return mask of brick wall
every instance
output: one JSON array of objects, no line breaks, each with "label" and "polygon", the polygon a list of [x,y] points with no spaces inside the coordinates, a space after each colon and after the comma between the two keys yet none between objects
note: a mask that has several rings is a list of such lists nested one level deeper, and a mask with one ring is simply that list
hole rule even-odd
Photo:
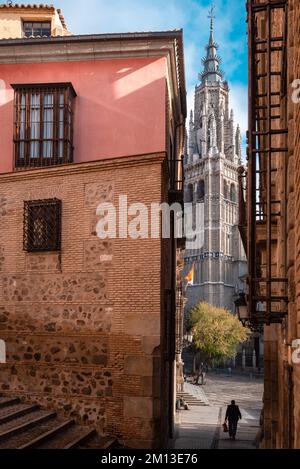
[{"label": "brick wall", "polygon": [[[274,177],[274,199],[284,201],[286,197],[287,204],[281,203],[281,214],[274,229],[274,238],[277,242],[273,245],[274,261],[273,268],[277,277],[288,277],[288,315],[281,325],[265,326],[265,345],[264,349],[265,361],[264,420],[264,448],[300,448],[300,405],[299,401],[300,381],[300,366],[292,362],[292,350],[291,345],[294,339],[300,338],[299,320],[300,316],[299,305],[300,289],[300,271],[299,264],[300,230],[298,221],[300,214],[300,194],[299,190],[300,176],[300,104],[293,103],[291,97],[293,90],[290,85],[295,79],[300,78],[300,51],[299,47],[300,33],[300,6],[298,0],[290,0],[288,18],[288,41],[287,48],[288,62],[287,79],[288,95],[282,99],[282,113],[286,116],[288,131],[288,151],[286,160],[282,153],[278,155]],[[281,36],[282,30],[282,19],[278,12],[274,17],[272,28]],[[273,64],[274,70],[281,67],[281,61]],[[284,293],[277,286],[277,295]],[[278,139],[278,146],[284,143]],[[265,253],[262,249],[262,260]]]},{"label": "brick wall", "polygon": [[[289,166],[288,170],[290,185],[289,212],[293,218],[291,219],[290,254],[293,259],[293,271],[290,277],[290,290],[291,302],[290,306],[292,323],[291,326],[291,338],[300,338],[300,254],[300,229],[299,225],[300,209],[300,190],[299,186],[300,180],[300,104],[294,104],[289,100],[291,108],[289,116],[293,123],[290,134],[290,145],[294,150],[289,160]],[[290,61],[292,65],[292,70],[288,78],[290,84],[295,79],[300,79],[300,5],[297,0],[293,0],[290,5],[291,13],[291,33],[293,40],[291,44],[291,53],[293,56]],[[300,448],[300,404],[299,400],[300,388],[300,365],[293,365],[293,396],[294,412],[293,416],[294,420],[294,448]]]},{"label": "brick wall", "polygon": [[[111,202],[117,205],[119,195],[127,195],[129,204],[135,202],[160,202],[166,198],[163,154],[158,154],[33,171],[1,176],[0,181],[0,336],[7,342],[8,364],[1,367],[0,392],[5,395],[20,396],[31,402],[37,402],[75,417],[79,422],[93,424],[103,433],[119,436],[129,446],[148,447],[158,444],[158,430],[166,421],[161,422],[161,326],[164,310],[162,276],[163,267],[168,273],[169,256],[164,253],[164,247],[160,239],[127,239],[99,240],[95,231],[97,221],[96,208],[100,202]],[[54,197],[62,200],[62,253],[28,253],[23,251],[23,200],[49,199]]]}]

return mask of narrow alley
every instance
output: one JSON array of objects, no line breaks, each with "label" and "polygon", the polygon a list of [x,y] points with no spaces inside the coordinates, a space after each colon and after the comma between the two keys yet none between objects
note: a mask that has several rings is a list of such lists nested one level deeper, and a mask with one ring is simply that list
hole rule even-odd
[{"label": "narrow alley", "polygon": [[[262,378],[251,375],[242,376],[225,374],[210,373],[204,386],[194,385],[189,382],[185,384],[183,397],[188,404],[190,410],[181,410],[177,412],[177,422],[175,439],[173,441],[173,448],[178,449],[253,449],[257,448],[260,427],[259,422],[262,405],[263,389],[263,382]],[[235,399],[240,408],[242,415],[242,419],[239,424],[236,441],[230,441],[228,433],[224,433],[222,425],[225,418],[226,408],[232,399]]]}]

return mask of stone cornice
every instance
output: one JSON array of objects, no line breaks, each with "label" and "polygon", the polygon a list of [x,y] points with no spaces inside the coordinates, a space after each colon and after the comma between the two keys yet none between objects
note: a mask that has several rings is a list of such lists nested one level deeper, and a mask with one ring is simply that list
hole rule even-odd
[{"label": "stone cornice", "polygon": [[[129,39],[104,41],[93,39],[93,36],[88,36],[88,40],[70,40],[73,36],[57,37],[56,40],[42,42],[42,40],[18,40],[8,41],[4,40],[0,41],[0,64],[19,63],[42,63],[47,62],[95,60],[116,58],[137,57],[160,57],[165,56],[169,53],[174,52],[174,41],[170,39],[166,40],[157,39],[152,41],[145,39],[137,39],[133,41]],[[58,40],[63,38],[63,42]]]},{"label": "stone cornice", "polygon": [[120,169],[128,167],[144,166],[154,164],[163,164],[166,158],[166,152],[159,152],[159,153],[113,158],[85,163],[76,163],[65,165],[53,166],[45,168],[37,168],[26,170],[19,170],[14,172],[2,174],[0,176],[0,188],[2,183],[10,182],[14,182],[22,180],[39,179],[53,177],[66,176],[83,173],[104,171]]}]

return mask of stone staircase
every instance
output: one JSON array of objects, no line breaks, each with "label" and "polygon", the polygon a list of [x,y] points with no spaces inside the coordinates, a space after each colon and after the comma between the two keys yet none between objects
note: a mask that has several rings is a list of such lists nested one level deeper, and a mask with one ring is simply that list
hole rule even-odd
[{"label": "stone staircase", "polygon": [[100,437],[95,430],[76,424],[73,419],[68,419],[58,416],[56,412],[43,409],[38,405],[31,405],[23,403],[20,399],[16,398],[0,397],[0,449],[103,449],[111,449],[117,445],[116,439],[105,437]]},{"label": "stone staircase", "polygon": [[177,395],[178,398],[182,398],[189,406],[208,406],[209,404],[208,400],[203,391],[197,386],[187,383],[185,383],[183,392],[178,392]]}]

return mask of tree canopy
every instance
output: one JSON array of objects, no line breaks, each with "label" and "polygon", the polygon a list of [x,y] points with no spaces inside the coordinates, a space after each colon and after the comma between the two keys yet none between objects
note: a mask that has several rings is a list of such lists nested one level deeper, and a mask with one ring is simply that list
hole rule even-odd
[{"label": "tree canopy", "polygon": [[237,317],[225,309],[216,307],[204,302],[200,302],[190,310],[186,322],[186,330],[193,332],[193,348],[200,352],[204,359],[208,361],[218,361],[222,359],[231,358],[235,355],[238,345],[246,341],[251,331],[244,327],[240,322]]}]

